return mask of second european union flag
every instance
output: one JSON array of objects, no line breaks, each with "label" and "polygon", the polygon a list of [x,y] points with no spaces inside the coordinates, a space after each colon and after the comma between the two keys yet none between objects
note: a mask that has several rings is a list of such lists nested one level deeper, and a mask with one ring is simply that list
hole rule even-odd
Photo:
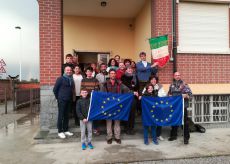
[{"label": "second european union flag", "polygon": [[87,120],[122,120],[127,121],[129,116],[130,110],[134,95],[130,93],[124,94],[117,94],[108,92],[101,92],[93,91],[91,94],[90,107]]},{"label": "second european union flag", "polygon": [[142,108],[142,122],[144,126],[151,126],[155,125],[160,126],[173,126],[182,125],[183,123],[183,112],[184,104],[183,97],[181,96],[160,97],[151,97],[143,96],[141,100]]}]

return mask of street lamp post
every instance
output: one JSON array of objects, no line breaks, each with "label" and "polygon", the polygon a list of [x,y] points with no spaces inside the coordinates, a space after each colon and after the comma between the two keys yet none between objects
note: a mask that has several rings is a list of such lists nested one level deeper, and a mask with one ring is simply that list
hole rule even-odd
[{"label": "street lamp post", "polygon": [[20,50],[19,54],[20,52],[19,59],[19,80],[21,83],[22,77],[22,58],[21,60],[22,56],[22,41],[21,28],[20,26],[16,26],[15,28],[16,30],[20,30]]}]

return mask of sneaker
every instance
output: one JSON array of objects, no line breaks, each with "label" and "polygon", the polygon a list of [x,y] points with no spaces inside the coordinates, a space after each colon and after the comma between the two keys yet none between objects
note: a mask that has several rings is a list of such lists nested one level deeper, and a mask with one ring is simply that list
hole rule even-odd
[{"label": "sneaker", "polygon": [[144,143],[145,145],[149,145],[149,141],[148,138],[144,138]]},{"label": "sneaker", "polygon": [[107,144],[112,144],[112,139],[108,139],[107,142]]},{"label": "sneaker", "polygon": [[58,133],[59,138],[63,139],[67,137],[65,135],[62,131],[61,133]]},{"label": "sneaker", "polygon": [[144,142],[145,145],[149,145],[149,142],[148,141],[144,141]]},{"label": "sneaker", "polygon": [[158,140],[163,141],[165,139],[161,136],[157,137]]},{"label": "sneaker", "polygon": [[68,136],[73,136],[73,133],[72,133],[68,131],[63,133]]},{"label": "sneaker", "polygon": [[88,147],[91,149],[95,148],[94,147],[91,142],[89,144],[88,142]]},{"label": "sneaker", "polygon": [[115,140],[117,144],[121,144],[121,139],[115,139]]},{"label": "sneaker", "polygon": [[159,145],[159,142],[157,140],[153,140],[153,142],[155,145]]},{"label": "sneaker", "polygon": [[86,148],[87,148],[85,143],[82,143],[82,150],[86,150]]}]

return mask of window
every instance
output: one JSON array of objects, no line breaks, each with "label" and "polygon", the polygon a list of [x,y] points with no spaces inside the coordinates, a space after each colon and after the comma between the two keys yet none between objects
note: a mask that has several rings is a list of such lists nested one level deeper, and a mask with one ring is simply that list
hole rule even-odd
[{"label": "window", "polygon": [[178,52],[201,53],[229,53],[229,4],[205,3],[198,3],[184,2],[180,2],[178,12],[179,17],[178,21],[179,35],[179,41]]}]

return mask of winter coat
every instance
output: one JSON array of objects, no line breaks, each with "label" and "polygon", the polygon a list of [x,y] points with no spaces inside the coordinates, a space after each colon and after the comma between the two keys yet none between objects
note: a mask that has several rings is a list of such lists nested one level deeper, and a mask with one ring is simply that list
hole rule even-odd
[{"label": "winter coat", "polygon": [[80,120],[87,119],[89,108],[90,100],[87,96],[86,98],[80,98],[77,102],[76,107],[76,111],[77,115]]}]

